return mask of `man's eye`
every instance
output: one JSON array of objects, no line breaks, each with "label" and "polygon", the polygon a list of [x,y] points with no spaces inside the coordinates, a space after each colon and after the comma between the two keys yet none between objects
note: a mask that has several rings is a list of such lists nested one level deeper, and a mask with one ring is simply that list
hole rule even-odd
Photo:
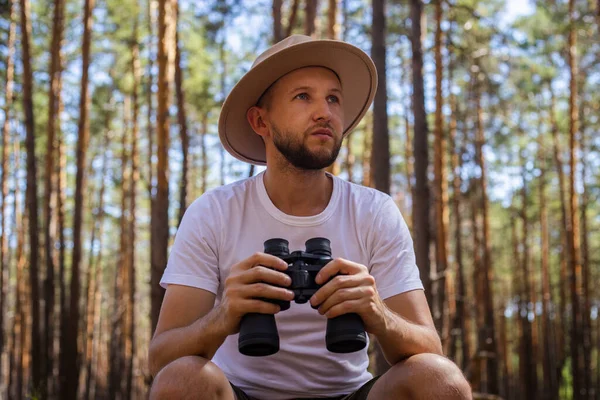
[{"label": "man's eye", "polygon": [[302,100],[304,100],[308,99],[308,97],[307,93],[301,93],[297,95],[294,97]]},{"label": "man's eye", "polygon": [[339,99],[338,97],[334,95],[330,95],[329,97],[329,101],[333,103],[339,103]]}]

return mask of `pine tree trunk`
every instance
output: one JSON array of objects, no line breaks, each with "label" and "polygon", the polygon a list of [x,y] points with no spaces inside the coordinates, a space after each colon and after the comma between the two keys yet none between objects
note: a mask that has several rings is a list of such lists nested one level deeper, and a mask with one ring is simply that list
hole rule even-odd
[{"label": "pine tree trunk", "polygon": [[558,364],[555,369],[559,380],[559,385],[562,375],[562,369],[567,357],[566,351],[567,309],[567,287],[568,283],[567,270],[567,263],[570,258],[570,254],[569,243],[567,239],[567,233],[569,228],[568,223],[567,202],[565,190],[566,185],[563,168],[563,163],[559,146],[558,133],[558,125],[556,121],[555,100],[555,96],[551,86],[549,84],[551,105],[550,106],[550,119],[553,147],[553,156],[558,178],[559,194],[561,214],[561,246],[563,250],[560,254],[559,309],[559,316],[557,346],[557,356]]},{"label": "pine tree trunk", "polygon": [[291,7],[290,16],[289,14],[288,24],[285,35],[287,37],[291,35],[292,33],[297,20],[298,9],[300,0],[293,0]]},{"label": "pine tree trunk", "polygon": [[[99,262],[101,258],[101,246],[99,246],[98,255],[94,260],[93,256],[94,252],[90,250],[90,260],[88,268],[88,285],[87,300],[86,338],[84,350],[85,374],[85,384],[84,399],[90,399],[90,389],[92,378],[92,365],[94,341],[98,339],[94,337],[94,331],[96,316],[96,312],[100,312],[96,308],[96,298],[98,291],[101,266]],[[109,127],[105,125],[104,134],[104,140],[102,148],[102,164],[101,171],[99,176],[101,181],[98,195],[97,210],[94,220],[94,224],[90,249],[94,250],[96,238],[101,244],[103,233],[104,207],[104,196],[106,184],[107,167],[108,163]]]},{"label": "pine tree trunk", "polygon": [[[465,275],[462,252],[463,248],[462,242],[461,225],[461,210],[460,206],[462,199],[461,187],[462,183],[461,174],[463,169],[462,156],[462,150],[458,150],[456,115],[458,111],[456,96],[450,92],[450,102],[451,116],[449,128],[450,130],[450,141],[451,166],[453,173],[453,193],[452,204],[454,220],[454,257],[456,265],[457,294],[456,297],[456,313],[452,325],[454,330],[460,330],[461,354],[460,363],[461,369],[465,370],[470,356],[469,338],[470,334],[466,321],[467,317],[467,295],[466,290]],[[456,336],[453,336],[449,353],[451,358],[455,358]],[[449,70],[449,86],[453,81],[453,69],[454,67],[453,58],[451,58]]]},{"label": "pine tree trunk", "polygon": [[[9,17],[10,23],[8,31],[6,67],[5,99],[4,116],[1,137],[2,153],[0,184],[1,196],[1,203],[0,216],[2,220],[0,239],[0,358],[4,351],[4,337],[5,327],[4,315],[6,311],[6,290],[5,286],[9,283],[8,276],[10,265],[8,261],[8,239],[6,217],[7,219],[7,210],[6,206],[8,193],[8,181],[7,176],[8,172],[9,146],[9,142],[10,128],[9,123],[11,119],[10,111],[11,111],[13,97],[14,75],[15,34],[16,30],[16,2],[11,0]],[[4,376],[4,368],[2,368],[0,379],[6,382],[8,378]],[[8,375],[11,369],[9,364]]]},{"label": "pine tree trunk", "polygon": [[304,35],[311,36],[315,35],[316,28],[317,12],[318,0],[306,0],[305,13],[305,24]]},{"label": "pine tree trunk", "polygon": [[67,342],[69,338],[67,334],[69,317],[67,292],[66,287],[66,254],[65,225],[66,182],[66,154],[64,142],[62,135],[59,135],[57,144],[58,150],[58,186],[56,194],[56,199],[58,215],[58,230],[57,234],[59,242],[59,262],[58,269],[59,275],[58,280],[59,284],[60,312],[60,326],[59,367],[60,371],[58,387],[60,393],[65,384],[63,373],[63,369],[66,363],[66,357],[68,356],[66,352]]},{"label": "pine tree trunk", "polygon": [[273,28],[273,43],[277,43],[283,39],[282,28],[282,0],[273,0],[272,6]]},{"label": "pine tree trunk", "polygon": [[152,260],[151,283],[151,310],[152,332],[154,332],[157,323],[164,292],[159,283],[167,263],[167,255],[169,235],[169,220],[168,216],[169,202],[168,171],[169,127],[169,95],[171,79],[172,51],[169,51],[174,41],[174,29],[173,24],[174,0],[159,0],[158,6],[159,12],[158,24],[159,28],[158,41],[158,62],[159,66],[158,81],[158,105],[157,124],[158,130],[157,151],[158,155],[157,172],[157,190],[153,205],[151,234]]},{"label": "pine tree trunk", "polygon": [[[586,182],[586,177],[588,169],[587,160],[587,154],[589,150],[586,146],[586,132],[587,124],[586,115],[588,115],[587,103],[585,99],[582,99],[579,119],[581,122],[580,127],[581,167],[581,183],[582,187],[580,216],[581,222],[581,250],[583,305],[582,310],[582,334],[583,340],[582,344],[583,364],[583,381],[586,388],[588,396],[592,399],[596,391],[592,383],[592,365],[591,361],[592,353],[592,338],[591,315],[592,311],[589,285],[592,278],[590,270],[590,253],[588,240],[589,236],[588,231],[588,209],[590,200],[588,184]],[[585,93],[584,86],[585,82],[582,83],[581,93]],[[585,81],[585,76],[581,77]]]},{"label": "pine tree trunk", "polygon": [[[130,358],[128,361],[125,393],[130,397],[132,396],[133,375],[136,344],[136,324],[135,301],[136,284],[135,280],[136,274],[136,225],[137,221],[136,214],[137,188],[139,177],[139,154],[138,150],[139,130],[139,113],[138,90],[141,82],[138,37],[138,20],[136,19],[134,27],[132,54],[132,69],[133,77],[132,100],[132,127],[131,150],[131,171],[129,191],[129,219],[128,226],[129,230],[128,234],[130,243],[129,250],[128,270],[129,291],[127,295],[126,303],[128,307],[126,345],[126,351]],[[182,197],[186,199],[186,194]]]},{"label": "pine tree trunk", "polygon": [[481,188],[480,207],[482,211],[483,233],[483,240],[482,244],[483,252],[482,276],[483,302],[485,310],[484,325],[480,326],[481,350],[485,351],[486,357],[486,371],[487,375],[483,389],[484,393],[498,394],[498,357],[496,341],[494,317],[494,307],[492,287],[492,270],[490,228],[489,219],[489,204],[487,192],[487,188],[486,167],[483,154],[483,146],[485,142],[483,122],[483,112],[481,104],[481,91],[479,83],[475,77],[476,123],[476,156],[481,176]]},{"label": "pine tree trunk", "polygon": [[148,170],[147,184],[147,188],[152,210],[152,204],[154,200],[153,189],[153,176],[154,166],[152,161],[152,157],[154,153],[154,123],[152,122],[153,102],[152,88],[154,83],[153,74],[154,61],[152,56],[153,38],[154,37],[153,28],[155,22],[154,15],[152,12],[155,2],[154,0],[147,0],[147,27],[149,34],[150,41],[148,63],[148,67],[146,71],[147,80],[146,85],[147,120],[146,123],[148,142],[147,166]]},{"label": "pine tree trunk", "polygon": [[569,177],[569,228],[567,234],[569,242],[571,279],[570,277],[572,312],[571,341],[571,356],[573,384],[573,400],[586,398],[586,389],[582,377],[583,370],[581,365],[583,360],[580,353],[583,340],[582,331],[582,317],[581,300],[583,296],[581,284],[582,274],[582,269],[580,255],[580,236],[578,202],[578,194],[575,187],[577,143],[576,138],[578,131],[577,79],[578,72],[576,48],[577,44],[576,39],[577,32],[574,25],[575,19],[575,9],[574,0],[569,0],[569,21],[570,25],[568,41],[568,62],[570,74],[569,119],[569,147],[570,153],[569,168],[570,172]]},{"label": "pine tree trunk", "polygon": [[25,115],[27,161],[27,178],[26,201],[28,213],[30,258],[29,259],[29,279],[31,295],[30,303],[31,309],[31,329],[30,334],[32,378],[33,391],[38,392],[43,389],[44,378],[42,374],[45,361],[41,358],[43,354],[42,348],[43,344],[40,322],[40,313],[39,250],[38,208],[37,187],[37,174],[35,150],[35,127],[33,103],[33,76],[31,64],[31,51],[30,46],[31,40],[30,5],[29,0],[20,0],[21,22],[21,33],[23,72],[23,108]]},{"label": "pine tree trunk", "polygon": [[54,0],[54,9],[52,35],[52,45],[50,69],[50,80],[48,108],[47,139],[45,172],[44,205],[44,242],[46,265],[45,296],[45,317],[44,321],[45,331],[45,350],[42,356],[46,361],[44,376],[51,378],[53,368],[53,348],[54,340],[53,336],[55,315],[54,305],[55,291],[55,267],[54,263],[55,257],[54,238],[51,233],[53,229],[53,220],[52,199],[55,164],[56,144],[55,132],[60,129],[59,108],[61,93],[61,79],[62,67],[61,44],[63,35],[64,1],[60,0]]},{"label": "pine tree trunk", "polygon": [[525,160],[523,156],[523,150],[520,151],[522,178],[522,187],[521,191],[522,199],[522,206],[520,214],[522,221],[522,241],[521,245],[522,253],[521,265],[522,271],[522,281],[523,288],[522,295],[520,299],[521,307],[521,313],[523,328],[523,333],[521,337],[521,347],[520,358],[523,371],[523,383],[525,390],[524,394],[526,399],[532,399],[536,398],[537,392],[537,384],[536,363],[534,351],[532,324],[529,318],[529,313],[536,310],[530,310],[530,304],[535,304],[532,300],[530,295],[532,290],[530,283],[531,272],[529,266],[529,221],[527,215],[527,182],[525,176]]},{"label": "pine tree trunk", "polygon": [[[187,128],[186,112],[185,107],[185,96],[183,88],[183,80],[181,64],[181,52],[178,33],[176,32],[175,41],[176,39],[175,48],[176,53],[175,60],[175,86],[177,101],[178,121],[180,132],[180,137],[182,149],[182,173],[180,185],[179,200],[180,200],[179,215],[179,220],[180,223],[187,207],[188,201],[189,161],[189,136]],[[173,23],[177,24],[179,8],[176,2],[175,7],[176,21]]]},{"label": "pine tree trunk", "polygon": [[429,251],[430,242],[429,219],[430,208],[429,206],[430,198],[427,173],[428,167],[428,132],[425,108],[423,73],[422,26],[424,17],[422,0],[411,0],[411,29],[413,89],[413,99],[414,131],[413,142],[415,166],[415,185],[413,199],[413,225],[416,259],[419,268],[430,308],[433,304],[431,286]]},{"label": "pine tree trunk", "polygon": [[73,231],[73,245],[69,302],[69,318],[67,335],[69,339],[65,351],[67,356],[64,368],[65,385],[61,388],[62,398],[69,400],[75,400],[78,392],[78,351],[77,347],[78,339],[78,324],[80,313],[79,307],[80,297],[80,265],[82,254],[82,231],[83,219],[82,215],[86,189],[86,161],[89,138],[89,124],[88,113],[89,105],[88,82],[88,73],[90,61],[92,19],[92,14],[95,0],[85,0],[84,7],[84,22],[82,52],[82,67],[81,90],[79,107],[80,111],[78,126],[77,155],[77,168],[75,184]]},{"label": "pine tree trunk", "polygon": [[434,196],[437,240],[436,241],[436,280],[435,289],[436,301],[434,319],[436,327],[442,334],[443,344],[447,346],[448,336],[446,320],[448,316],[444,316],[446,276],[448,260],[447,254],[448,226],[447,192],[446,167],[445,163],[446,155],[446,141],[443,123],[443,107],[442,86],[443,80],[442,49],[442,23],[443,15],[442,0],[436,0],[435,7],[436,28],[435,35],[436,97],[435,126],[434,157]]},{"label": "pine tree trunk", "polygon": [[549,267],[549,251],[550,253],[548,222],[548,214],[546,196],[546,173],[545,156],[541,138],[541,134],[538,142],[539,150],[537,158],[540,162],[539,168],[540,172],[539,180],[540,234],[541,238],[540,267],[541,272],[542,304],[542,331],[544,332],[543,339],[543,394],[544,398],[552,400],[557,400],[558,383],[555,366],[557,362],[555,351],[555,346],[554,329],[552,325],[557,323],[550,320],[550,310],[554,303],[551,288],[552,286]]},{"label": "pine tree trunk", "polygon": [[385,34],[386,30],[385,15],[385,0],[373,0],[373,13],[372,20],[373,24],[372,37],[372,57],[377,69],[378,79],[378,89],[374,99],[373,118],[373,130],[371,159],[371,182],[376,189],[385,193],[390,193],[390,159],[387,102],[386,75],[386,51]]}]

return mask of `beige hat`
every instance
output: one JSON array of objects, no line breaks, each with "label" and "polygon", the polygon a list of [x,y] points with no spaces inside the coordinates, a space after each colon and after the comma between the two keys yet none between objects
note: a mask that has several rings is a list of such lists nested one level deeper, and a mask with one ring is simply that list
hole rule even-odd
[{"label": "beige hat", "polygon": [[266,156],[264,143],[261,137],[254,132],[246,117],[247,110],[256,104],[261,95],[277,80],[288,73],[303,67],[318,66],[329,68],[339,76],[344,97],[344,111],[345,119],[343,135],[346,136],[360,121],[372,103],[377,87],[377,73],[374,63],[366,53],[351,44],[335,40],[316,39],[302,35],[292,35],[269,48],[257,58],[251,68],[233,88],[223,104],[219,120],[219,134],[221,142],[226,150],[237,159],[259,165],[266,165]]}]

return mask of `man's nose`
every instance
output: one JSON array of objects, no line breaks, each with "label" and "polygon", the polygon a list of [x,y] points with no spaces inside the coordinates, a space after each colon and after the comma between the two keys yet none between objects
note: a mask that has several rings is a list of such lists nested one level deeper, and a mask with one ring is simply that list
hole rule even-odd
[{"label": "man's nose", "polygon": [[332,118],[331,106],[327,99],[322,99],[322,100],[315,102],[315,108],[313,113],[313,117],[316,121],[320,120],[324,120],[328,121]]}]

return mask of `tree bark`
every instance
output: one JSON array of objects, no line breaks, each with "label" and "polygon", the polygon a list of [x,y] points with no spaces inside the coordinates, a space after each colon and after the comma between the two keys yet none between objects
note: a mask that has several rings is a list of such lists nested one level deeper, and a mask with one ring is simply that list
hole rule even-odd
[{"label": "tree bark", "polygon": [[73,225],[73,244],[69,304],[69,323],[67,335],[69,339],[65,350],[67,355],[64,372],[65,384],[61,390],[63,394],[63,398],[69,400],[75,400],[78,392],[78,348],[77,350],[80,292],[80,265],[82,254],[82,231],[83,219],[82,215],[86,189],[86,161],[89,138],[89,123],[88,114],[89,104],[88,81],[88,73],[90,62],[91,38],[93,16],[94,0],[85,0],[84,7],[84,24],[82,50],[82,67],[81,90],[79,107],[80,111],[78,126],[77,157],[77,168],[75,184],[75,201]]},{"label": "tree bark", "polygon": [[583,340],[581,329],[582,325],[582,319],[581,300],[583,295],[581,286],[582,270],[580,255],[580,236],[578,202],[578,195],[575,186],[577,147],[576,136],[578,132],[578,124],[577,85],[578,71],[576,47],[577,46],[575,20],[575,7],[574,0],[569,0],[569,16],[568,61],[570,77],[569,114],[569,146],[570,154],[569,165],[570,169],[569,182],[569,228],[567,234],[570,251],[570,263],[571,275],[570,279],[572,311],[571,340],[571,356],[573,384],[573,400],[586,398],[586,389],[583,380],[582,358],[580,353]]},{"label": "tree bark", "polygon": [[[8,170],[10,125],[9,124],[11,117],[10,113],[13,100],[14,74],[15,35],[16,29],[16,1],[11,0],[10,7],[9,24],[7,46],[5,97],[4,118],[1,135],[2,146],[1,175],[0,179],[1,201],[0,215],[2,220],[0,239],[0,357],[3,352],[5,343],[4,334],[5,320],[4,322],[6,295],[7,291],[5,287],[9,282],[8,275],[9,268],[8,255],[7,212],[8,180],[7,178]],[[2,367],[2,375],[5,371]]]},{"label": "tree bark", "polygon": [[273,0],[272,6],[273,28],[273,43],[277,43],[283,39],[282,26],[282,0]]},{"label": "tree bark", "polygon": [[554,329],[550,317],[550,310],[554,303],[551,288],[552,286],[549,267],[549,251],[550,253],[548,222],[548,214],[546,196],[546,175],[545,154],[542,139],[542,135],[540,133],[538,143],[539,149],[537,158],[540,163],[539,167],[540,172],[539,181],[540,230],[541,242],[540,262],[542,298],[542,331],[544,332],[543,339],[543,397],[552,400],[557,400],[558,381],[557,380],[555,367],[556,363]]},{"label": "tree bark", "polygon": [[[190,141],[187,126],[187,122],[185,106],[185,94],[183,88],[183,76],[181,65],[181,52],[178,32],[176,30],[175,37],[175,49],[176,53],[175,60],[175,85],[177,101],[178,121],[180,132],[180,137],[182,149],[182,173],[180,187],[179,198],[180,202],[178,223],[180,223],[188,204],[188,192],[189,170],[190,165],[189,158],[189,147]],[[175,3],[176,24],[179,17],[179,8],[177,3]]]},{"label": "tree bark", "polygon": [[327,38],[333,40],[337,40],[339,36],[338,31],[339,33],[339,26],[337,23],[337,16],[338,0],[329,0],[328,17],[328,21]]},{"label": "tree bark", "polygon": [[296,23],[297,19],[297,15],[299,4],[299,0],[293,0],[289,17],[288,22],[288,24],[285,35],[287,37],[291,35],[293,31],[294,26]]},{"label": "tree bark", "polygon": [[412,66],[413,82],[413,97],[414,131],[413,142],[415,166],[415,185],[413,197],[413,225],[416,259],[420,270],[429,306],[433,304],[432,298],[429,255],[430,235],[429,226],[430,198],[427,174],[428,166],[428,132],[425,105],[423,75],[422,27],[423,9],[423,0],[411,0],[411,39],[413,62]]},{"label": "tree bark", "polygon": [[483,146],[485,142],[483,122],[483,112],[481,104],[481,91],[478,78],[474,77],[475,81],[476,119],[476,157],[481,176],[481,194],[479,207],[482,211],[483,229],[483,240],[482,244],[483,250],[482,276],[483,302],[485,310],[484,317],[484,325],[480,327],[480,350],[485,351],[486,357],[486,370],[487,374],[483,391],[487,393],[498,394],[498,356],[495,331],[493,294],[491,282],[493,281],[493,272],[491,254],[491,246],[489,216],[489,202],[487,192],[487,188],[486,167],[483,152]]},{"label": "tree bark", "polygon": [[373,117],[371,112],[368,112],[365,116],[365,126],[363,134],[363,143],[362,166],[362,173],[363,171],[362,184],[364,186],[371,187],[372,184],[371,179],[371,174],[370,170],[372,146],[372,125],[371,121]]},{"label": "tree bark", "polygon": [[158,80],[157,149],[158,156],[157,169],[157,189],[153,207],[151,235],[152,257],[151,286],[151,328],[153,333],[157,323],[164,292],[159,283],[167,262],[167,254],[169,235],[169,220],[168,216],[169,200],[168,173],[169,125],[169,95],[171,79],[172,51],[169,50],[174,41],[174,29],[173,24],[174,0],[159,0],[158,5],[159,13],[158,24],[159,28],[158,41],[158,61],[159,67]]},{"label": "tree bark", "polygon": [[30,5],[29,0],[20,0],[21,24],[22,61],[23,65],[23,108],[25,115],[27,161],[27,178],[26,201],[28,213],[30,258],[29,259],[29,279],[31,295],[30,303],[31,309],[31,329],[30,334],[32,378],[33,392],[39,392],[43,387],[42,367],[45,361],[41,358],[43,341],[40,323],[40,293],[39,270],[39,240],[38,217],[37,174],[35,150],[35,127],[33,103],[33,76],[31,64],[31,50],[30,46],[31,40]]},{"label": "tree bark", "polygon": [[127,367],[126,387],[125,391],[127,396],[132,396],[133,375],[136,343],[136,324],[135,301],[136,283],[135,279],[136,275],[136,236],[137,220],[136,213],[137,187],[139,179],[139,154],[138,150],[139,130],[139,112],[138,89],[141,81],[138,36],[138,19],[136,18],[134,25],[132,56],[132,72],[133,76],[132,103],[131,170],[129,192],[129,216],[128,226],[129,230],[128,234],[130,242],[128,257],[128,281],[129,291],[127,295],[126,303],[128,307],[127,313],[126,352],[129,356]]},{"label": "tree bark", "polygon": [[376,66],[378,77],[378,89],[374,99],[373,118],[373,131],[371,161],[371,166],[370,170],[372,183],[376,189],[388,194],[390,193],[390,159],[387,102],[386,73],[386,63],[385,34],[386,30],[385,13],[385,0],[372,0],[373,8],[372,57]]},{"label": "tree bark", "polygon": [[46,375],[52,375],[54,338],[53,338],[55,314],[54,308],[55,288],[54,284],[55,278],[55,248],[54,243],[55,239],[52,234],[53,222],[52,198],[55,164],[56,143],[55,132],[60,129],[60,116],[58,112],[61,94],[62,53],[61,44],[63,36],[64,0],[54,0],[54,9],[52,33],[49,94],[48,111],[47,136],[44,201],[44,242],[46,265],[45,294],[46,301],[44,321],[45,331],[45,350],[42,357],[46,360]]},{"label": "tree bark", "polygon": [[306,0],[305,7],[305,27],[304,34],[308,36],[315,36],[316,32],[317,9],[318,5],[318,0]]},{"label": "tree bark", "polygon": [[443,81],[442,46],[442,23],[443,15],[442,0],[437,0],[435,4],[435,16],[436,20],[435,43],[436,108],[435,115],[434,168],[434,194],[437,238],[436,243],[436,295],[435,323],[438,331],[447,333],[442,335],[444,345],[449,340],[447,332],[447,316],[444,315],[446,276],[448,262],[447,258],[448,238],[447,232],[448,226],[448,192],[446,176],[446,141],[443,123],[443,98],[442,87]]},{"label": "tree bark", "polygon": [[532,324],[529,318],[530,312],[535,313],[535,309],[530,309],[530,305],[535,306],[535,302],[531,298],[532,288],[530,284],[530,280],[531,272],[529,266],[529,222],[527,214],[527,207],[528,203],[527,194],[527,183],[525,175],[525,166],[526,162],[523,154],[524,150],[520,150],[522,178],[522,187],[521,191],[522,201],[521,207],[522,231],[522,241],[521,245],[522,253],[521,265],[522,271],[522,278],[523,289],[520,300],[521,315],[523,327],[523,333],[521,336],[521,349],[519,358],[521,362],[525,398],[530,399],[536,398],[537,392],[537,376]]}]

